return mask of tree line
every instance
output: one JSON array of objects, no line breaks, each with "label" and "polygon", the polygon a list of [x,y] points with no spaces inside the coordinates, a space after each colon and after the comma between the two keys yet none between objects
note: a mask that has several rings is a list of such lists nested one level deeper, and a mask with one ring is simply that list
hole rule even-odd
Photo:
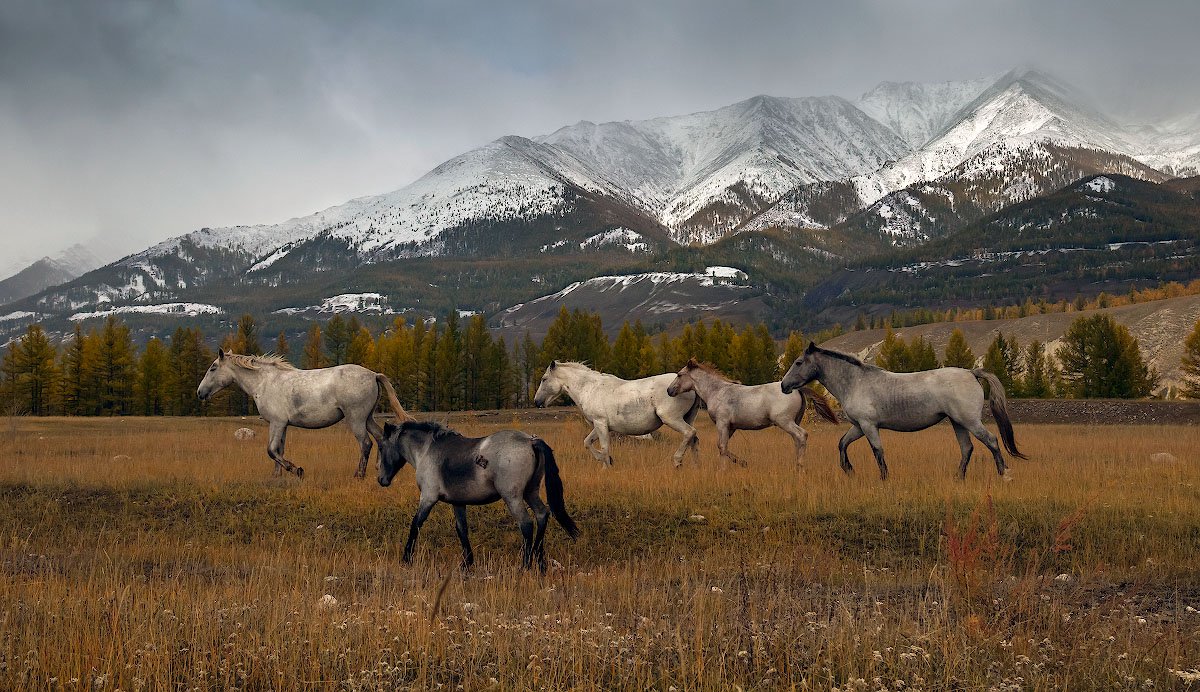
[{"label": "tree line", "polygon": [[[465,323],[452,311],[445,319],[408,321],[401,317],[377,335],[355,318],[337,314],[323,324],[312,323],[297,349],[281,331],[267,347],[255,317],[244,314],[218,347],[253,356],[273,351],[305,369],[356,363],[390,376],[402,403],[411,410],[473,410],[529,406],[539,377],[552,360],[584,361],[596,369],[629,379],[678,370],[692,357],[712,363],[733,378],[749,385],[777,380],[808,343],[806,335],[795,330],[780,344],[763,324],[739,328],[718,319],[687,324],[677,333],[651,333],[639,322],[625,322],[614,339],[608,339],[598,314],[562,308],[541,342],[528,335],[512,344],[492,335],[482,315],[471,316]],[[0,405],[8,415],[245,415],[254,413],[252,400],[233,387],[207,402],[198,401],[194,391],[216,354],[199,330],[180,326],[168,339],[151,338],[140,351],[134,345],[129,327],[114,315],[86,332],[79,324],[58,346],[37,323],[7,347],[0,362]],[[1076,318],[1053,356],[1040,341],[1020,345],[1014,336],[998,334],[982,357],[982,367],[996,374],[1012,397],[1142,397],[1150,395],[1158,380],[1129,331],[1106,314]],[[920,335],[908,343],[889,328],[876,357],[877,366],[902,373],[948,366],[974,368],[980,361],[956,328],[941,355]],[[1200,321],[1186,341],[1181,395],[1200,398]],[[837,335],[837,329],[811,336],[819,342]]]}]

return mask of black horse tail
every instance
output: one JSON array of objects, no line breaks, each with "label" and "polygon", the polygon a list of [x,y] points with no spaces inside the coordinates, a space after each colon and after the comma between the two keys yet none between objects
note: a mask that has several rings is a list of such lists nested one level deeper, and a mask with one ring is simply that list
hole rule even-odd
[{"label": "black horse tail", "polygon": [[[815,412],[828,421],[834,423],[838,423],[839,419],[828,398],[811,386],[805,386],[800,390],[802,396],[811,400]],[[807,404],[800,411],[799,418],[803,417]]]},{"label": "black horse tail", "polygon": [[563,486],[559,471],[552,449],[542,439],[533,439],[533,449],[537,458],[544,464],[544,480],[547,496],[547,500],[552,514],[572,539],[578,538],[579,531],[574,521],[568,514],[564,503],[563,492]]},{"label": "black horse tail", "polygon": [[975,377],[988,383],[988,397],[992,414],[997,424],[1003,445],[1012,456],[1023,459],[1029,458],[1019,451],[1016,445],[1013,429],[1006,405],[1006,397],[1002,383],[994,374],[981,368],[977,368],[971,371]]}]

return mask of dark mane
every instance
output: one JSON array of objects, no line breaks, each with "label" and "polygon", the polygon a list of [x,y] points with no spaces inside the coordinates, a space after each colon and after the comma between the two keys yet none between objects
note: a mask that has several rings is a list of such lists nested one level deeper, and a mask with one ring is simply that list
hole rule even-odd
[{"label": "dark mane", "polygon": [[815,352],[841,360],[859,367],[868,368],[877,367],[865,363],[855,356],[841,352],[818,347],[816,347]]},{"label": "dark mane", "polygon": [[705,362],[699,361],[692,357],[688,362],[686,366],[688,370],[697,369],[701,370],[717,377],[727,382],[731,383],[740,384],[740,382],[729,377],[709,362]]},{"label": "dark mane", "polygon": [[463,437],[460,433],[438,423],[434,421],[406,421],[399,426],[401,433],[414,432],[422,432],[431,433],[435,440],[447,437]]}]

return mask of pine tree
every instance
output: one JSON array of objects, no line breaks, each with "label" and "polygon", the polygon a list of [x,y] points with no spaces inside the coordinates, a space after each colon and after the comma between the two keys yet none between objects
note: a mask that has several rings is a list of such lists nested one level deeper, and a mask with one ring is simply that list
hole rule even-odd
[{"label": "pine tree", "polygon": [[1020,373],[1020,367],[1019,350],[1015,338],[1010,341],[1006,339],[1002,333],[998,332],[996,337],[990,345],[984,358],[983,369],[993,373],[1000,381],[1007,393],[1014,395],[1018,394],[1017,379]]},{"label": "pine tree", "polygon": [[875,364],[883,369],[895,372],[910,372],[911,370],[908,348],[903,339],[895,334],[889,325],[886,331],[878,352],[875,358]]},{"label": "pine tree", "polygon": [[917,336],[907,347],[909,362],[908,364],[911,372],[931,370],[938,368],[939,364],[936,354],[931,344],[922,336]]},{"label": "pine tree", "polygon": [[345,319],[339,314],[335,314],[327,323],[323,333],[325,344],[326,363],[331,366],[341,365],[346,363],[347,352],[352,336]]},{"label": "pine tree", "polygon": [[172,336],[167,355],[168,363],[166,408],[168,414],[181,416],[199,415],[207,412],[208,406],[197,398],[196,389],[216,355],[204,344],[202,336],[197,329],[178,327]]},{"label": "pine tree", "polygon": [[170,370],[168,349],[161,340],[155,337],[148,341],[139,361],[137,386],[135,387],[136,409],[139,414],[150,416],[164,415],[167,411],[168,403],[168,381]]},{"label": "pine tree", "polygon": [[26,412],[22,405],[18,382],[20,377],[20,372],[17,363],[17,344],[14,340],[5,350],[4,355],[0,362],[0,399],[3,403],[0,413],[11,416],[21,414]]},{"label": "pine tree", "polygon": [[1032,398],[1050,398],[1053,394],[1052,375],[1050,371],[1050,364],[1046,357],[1044,344],[1036,340],[1028,345],[1024,351],[1024,375],[1019,388],[1022,396]]},{"label": "pine tree", "polygon": [[262,355],[263,351],[259,342],[259,332],[258,327],[252,315],[244,313],[239,320],[232,345],[233,352],[248,355]]},{"label": "pine tree", "polygon": [[1148,396],[1157,382],[1157,374],[1143,361],[1138,343],[1125,326],[1117,323],[1110,315],[1102,313],[1087,317],[1078,317],[1069,327],[1063,338],[1063,344],[1058,353],[1062,368],[1062,375],[1069,394],[1080,398],[1093,397],[1130,398]]},{"label": "pine tree", "polygon": [[444,327],[437,336],[437,343],[433,354],[431,383],[432,397],[432,410],[444,411],[455,410],[461,406],[463,376],[461,365],[462,341],[457,312],[452,309],[448,314]]},{"label": "pine tree", "polygon": [[958,367],[968,369],[975,369],[976,357],[970,348],[961,329],[954,329],[950,336],[945,350],[944,365],[948,367]]},{"label": "pine tree", "polygon": [[612,374],[625,379],[635,379],[640,368],[639,356],[640,352],[640,346],[629,321],[624,321],[612,348]]},{"label": "pine tree", "polygon": [[1185,341],[1181,367],[1182,377],[1182,395],[1189,398],[1200,398],[1200,321],[1197,321],[1193,329]]},{"label": "pine tree", "polygon": [[135,370],[134,355],[129,328],[115,317],[110,315],[99,333],[96,374],[97,379],[101,415],[127,415],[132,407],[134,374]]},{"label": "pine tree", "polygon": [[799,331],[791,331],[785,343],[784,354],[780,360],[779,367],[777,371],[777,378],[781,379],[783,375],[791,366],[796,360],[802,356],[809,343],[803,333]]},{"label": "pine tree", "polygon": [[282,329],[278,334],[273,351],[274,354],[286,359],[290,357],[290,346],[285,333]]},{"label": "pine tree", "polygon": [[[374,338],[367,327],[358,324],[346,348],[345,362],[369,367],[375,357],[374,352],[375,345]],[[357,320],[352,321],[357,324]]]},{"label": "pine tree", "polygon": [[39,323],[28,326],[26,333],[12,345],[16,372],[16,397],[20,409],[34,415],[45,415],[51,413],[55,403],[59,372],[56,364],[57,352]]},{"label": "pine tree", "polygon": [[313,323],[308,330],[302,353],[301,367],[305,369],[315,369],[325,367],[327,364],[324,354],[322,331],[318,324]]},{"label": "pine tree", "polygon": [[73,334],[64,346],[60,362],[60,398],[62,410],[66,415],[80,415],[84,414],[83,353],[85,336],[79,323],[75,323]]}]

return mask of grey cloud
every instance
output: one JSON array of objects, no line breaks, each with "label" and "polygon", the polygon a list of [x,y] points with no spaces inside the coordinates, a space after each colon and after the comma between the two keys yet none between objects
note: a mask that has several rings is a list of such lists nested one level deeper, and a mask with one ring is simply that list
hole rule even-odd
[{"label": "grey cloud", "polygon": [[0,237],[12,254],[46,253],[96,233],[112,238],[109,245],[126,251],[205,225],[269,222],[401,186],[450,156],[505,134],[537,135],[578,120],[636,119],[717,107],[760,93],[783,95],[838,94],[853,98],[881,80],[948,80],[995,74],[1024,63],[1044,67],[1090,94],[1109,112],[1136,119],[1200,110],[1200,70],[1191,54],[1200,5],[1189,1],[1147,3],[1010,0],[982,4],[934,0],[852,0],[845,2],[647,2],[580,3],[533,0],[521,3],[212,1],[204,2],[13,0],[0,4]]}]

